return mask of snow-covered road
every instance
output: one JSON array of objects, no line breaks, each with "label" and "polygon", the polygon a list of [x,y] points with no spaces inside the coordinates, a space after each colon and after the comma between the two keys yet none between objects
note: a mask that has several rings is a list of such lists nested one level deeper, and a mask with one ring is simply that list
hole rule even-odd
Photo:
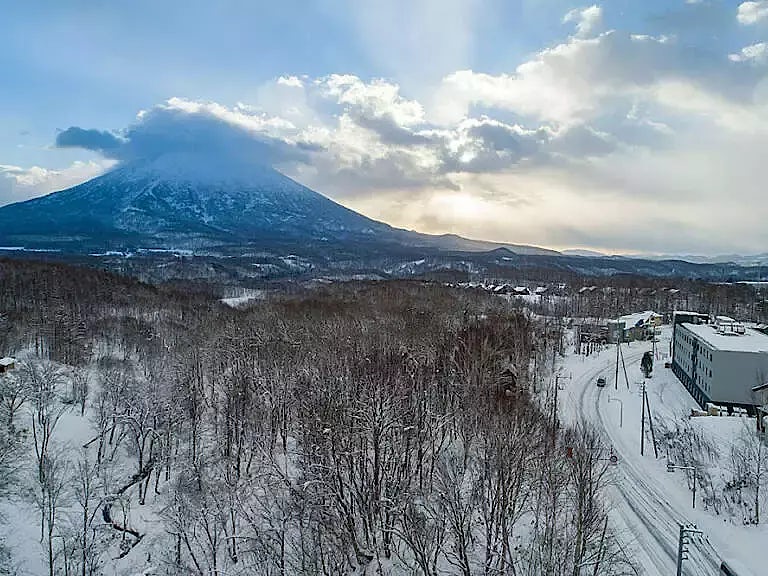
[{"label": "snow-covered road", "polygon": [[[628,388],[621,366],[618,389],[615,384],[616,353],[614,346],[588,357],[574,355],[568,357],[564,365],[564,372],[573,376],[564,391],[560,405],[563,417],[572,423],[589,422],[600,430],[618,458],[618,463],[614,469],[611,490],[612,515],[625,543],[645,574],[652,576],[665,576],[675,571],[680,523],[695,522],[690,516],[690,497],[684,502],[685,491],[675,490],[670,495],[663,478],[659,478],[658,470],[664,468],[666,460],[661,453],[659,461],[655,459],[650,434],[646,430],[645,456],[640,455],[640,431],[642,396],[640,385],[644,379],[638,367],[643,353],[651,348],[651,343],[635,343],[622,346],[629,382]],[[707,539],[692,543],[689,558],[684,564],[684,574],[706,576],[719,574],[720,556]],[[652,410],[664,391],[653,393],[654,384],[664,380],[663,386],[671,386],[667,379],[648,380],[647,387]],[[608,385],[602,389],[595,386],[598,376],[606,377]],[[620,401],[608,401],[612,398]]]}]

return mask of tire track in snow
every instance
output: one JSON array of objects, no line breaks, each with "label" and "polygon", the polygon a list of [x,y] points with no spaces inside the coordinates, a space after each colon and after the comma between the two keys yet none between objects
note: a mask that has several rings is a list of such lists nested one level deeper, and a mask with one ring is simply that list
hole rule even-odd
[{"label": "tire track in snow", "polygon": [[[574,383],[579,385],[578,400],[573,407],[579,412],[573,415],[581,422],[594,424],[610,443],[620,460],[616,478],[622,480],[614,486],[613,494],[617,513],[633,537],[634,543],[639,549],[635,551],[646,574],[668,575],[676,564],[679,529],[678,518],[685,522],[685,516],[653,486],[648,482],[647,478],[627,456],[628,449],[622,443],[615,430],[612,431],[600,407],[601,390],[591,385],[600,374],[616,368],[616,361],[611,361],[608,365],[603,364],[582,374]],[[688,571],[695,569],[696,575],[718,574],[719,557],[711,546],[702,548],[692,544],[690,557],[685,566]],[[644,351],[627,353],[624,363],[631,365],[640,361]]]},{"label": "tire track in snow", "polygon": [[[637,498],[626,498],[643,523],[656,539],[660,547],[666,550],[675,565],[677,557],[677,543],[679,536],[679,522],[688,523],[687,515],[678,508],[650,481],[648,475],[639,468],[637,461],[627,457],[628,450],[615,426],[610,426],[599,404],[599,395],[596,395],[594,405],[594,413],[599,421],[600,426],[611,442],[622,461],[622,471],[627,482],[625,486],[636,492]],[[719,557],[712,547],[702,547],[697,544],[690,544],[689,559],[684,565],[684,571],[700,575],[719,574]],[[628,365],[638,362],[643,354],[629,356]]]},{"label": "tire track in snow", "polygon": [[[616,483],[611,491],[616,506],[614,510],[631,536],[631,542],[626,543],[633,546],[633,551],[645,574],[664,576],[670,572],[670,566],[674,566],[676,561],[676,548],[670,546],[668,541],[646,517],[642,508],[630,497],[627,483],[623,486]],[[588,372],[577,380],[581,386],[578,397],[578,420],[583,424],[591,424],[597,427],[600,433],[613,444],[601,416],[599,406],[600,390],[592,385],[596,378],[610,369],[615,371],[616,362],[612,361],[609,365],[603,364]],[[640,358],[642,354],[632,354],[624,358],[630,362]],[[626,460],[621,452],[614,450],[622,463]]]}]

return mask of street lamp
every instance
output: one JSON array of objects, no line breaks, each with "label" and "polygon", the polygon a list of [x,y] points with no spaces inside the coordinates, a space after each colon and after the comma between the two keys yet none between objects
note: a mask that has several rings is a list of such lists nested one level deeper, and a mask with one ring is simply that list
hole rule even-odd
[{"label": "street lamp", "polygon": [[692,503],[692,507],[695,508],[696,494],[696,485],[697,471],[694,466],[683,466],[675,465],[671,462],[667,461],[667,471],[672,473],[676,470],[685,470],[693,472],[693,480]]},{"label": "street lamp", "polygon": [[612,397],[610,399],[609,397],[609,402],[612,401],[616,401],[620,403],[620,428],[624,427],[623,426],[623,402],[620,398]]}]

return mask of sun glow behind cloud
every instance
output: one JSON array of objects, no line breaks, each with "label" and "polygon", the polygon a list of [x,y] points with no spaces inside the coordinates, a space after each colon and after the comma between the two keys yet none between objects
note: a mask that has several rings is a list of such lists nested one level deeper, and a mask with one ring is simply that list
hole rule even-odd
[{"label": "sun glow behind cloud", "polygon": [[489,211],[493,209],[493,206],[469,193],[461,192],[456,193],[448,193],[440,197],[435,208],[438,213],[446,213],[453,221],[460,222],[463,220],[475,221],[487,219]]},{"label": "sun glow behind cloud", "polygon": [[[768,59],[762,38],[764,2],[745,2],[730,9],[728,19],[710,20],[722,34],[747,34],[738,45],[720,45],[683,27],[668,13],[668,24],[654,31],[637,21],[621,28],[611,5],[566,5],[550,19],[561,28],[562,36],[497,69],[472,68],[470,55],[476,47],[480,0],[450,1],[421,36],[408,36],[428,18],[430,1],[409,9],[404,3],[374,2],[370,14],[352,6],[349,16],[361,33],[377,25],[377,35],[360,36],[373,60],[381,62],[386,78],[350,74],[292,75],[290,69],[231,104],[191,97],[173,97],[141,112],[130,125],[118,130],[72,127],[58,134],[58,146],[85,148],[121,162],[194,146],[212,154],[237,154],[266,163],[356,209],[396,225],[437,233],[452,232],[480,238],[563,247],[574,245],[619,251],[750,251],[768,243],[762,185],[762,152],[768,145]],[[453,50],[440,55],[437,76],[414,77],[413,71],[427,67],[424,59],[405,62],[407,54],[435,55],[454,35],[461,40]],[[13,194],[4,196],[0,179],[0,202],[49,190],[50,186],[25,187],[24,169],[4,173],[5,182],[14,181]],[[680,14],[701,20],[715,8],[708,2],[680,3]],[[413,19],[404,27],[395,16],[407,12]],[[387,41],[400,33],[401,45]]]}]

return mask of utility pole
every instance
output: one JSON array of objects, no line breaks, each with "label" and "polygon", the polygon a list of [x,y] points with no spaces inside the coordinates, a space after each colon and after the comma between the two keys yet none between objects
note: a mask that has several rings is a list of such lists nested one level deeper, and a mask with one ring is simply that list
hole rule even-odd
[{"label": "utility pole", "polygon": [[659,459],[658,458],[658,450],[657,443],[655,437],[655,430],[654,432],[652,413],[650,407],[650,403],[647,392],[645,395],[645,401],[647,409],[649,426],[652,438],[653,445],[654,449],[655,458]]},{"label": "utility pole", "polygon": [[641,456],[644,455],[644,442],[645,424],[646,402],[646,387],[644,382],[641,387],[642,393],[642,405],[641,428],[641,445],[640,450]]},{"label": "utility pole", "polygon": [[553,451],[556,444],[556,440],[558,424],[558,392],[557,377],[556,377],[554,389],[553,421],[552,422],[552,445]]},{"label": "utility pole", "polygon": [[667,471],[671,473],[675,470],[684,470],[692,472],[693,476],[692,499],[692,508],[696,509],[695,508],[696,496],[696,491],[697,469],[693,466],[681,466],[675,465],[671,462],[667,462]]},{"label": "utility pole", "polygon": [[555,447],[556,434],[559,427],[558,408],[558,390],[560,389],[559,380],[562,379],[571,379],[572,375],[555,374],[555,378],[553,396],[552,432],[552,446]]},{"label": "utility pole", "polygon": [[625,378],[625,382],[628,390],[630,389],[626,367],[623,354],[623,351],[621,351],[621,361]]},{"label": "utility pole", "polygon": [[618,388],[619,368],[620,349],[621,337],[620,334],[617,338],[617,346],[616,359],[615,382],[615,389],[617,392]]},{"label": "utility pole", "polygon": [[683,561],[689,559],[688,554],[689,551],[688,546],[690,543],[690,535],[703,534],[702,530],[698,530],[694,524],[680,524],[677,564],[677,576],[683,576],[682,565]]},{"label": "utility pole", "polygon": [[552,421],[552,436],[551,440],[553,449],[554,449],[556,443],[556,439],[557,431],[559,423],[558,416],[558,400],[559,378],[565,378],[565,376],[556,373],[555,378],[553,394]]}]

